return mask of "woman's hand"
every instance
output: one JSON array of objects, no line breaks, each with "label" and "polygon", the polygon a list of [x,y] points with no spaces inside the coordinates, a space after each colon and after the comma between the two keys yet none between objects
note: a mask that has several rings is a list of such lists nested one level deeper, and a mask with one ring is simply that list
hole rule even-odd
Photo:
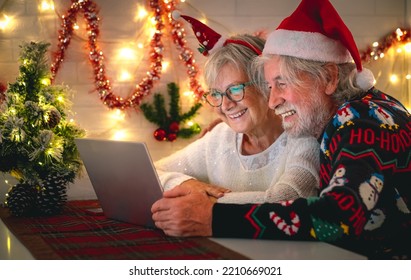
[{"label": "woman's hand", "polygon": [[187,193],[192,192],[203,192],[215,200],[221,197],[226,193],[231,192],[229,189],[202,182],[194,179],[190,179],[190,180],[185,181],[179,185],[180,190],[187,192]]}]

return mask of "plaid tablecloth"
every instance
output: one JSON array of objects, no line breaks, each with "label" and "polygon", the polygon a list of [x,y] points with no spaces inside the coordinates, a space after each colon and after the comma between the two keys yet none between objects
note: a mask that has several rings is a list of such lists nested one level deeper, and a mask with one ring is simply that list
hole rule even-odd
[{"label": "plaid tablecloth", "polygon": [[95,260],[108,259],[200,259],[247,259],[244,256],[226,248],[206,238],[177,238],[165,236],[161,230],[150,229],[108,219],[103,214],[94,214],[86,209],[97,208],[99,203],[93,199],[84,201],[69,201],[62,214],[48,217],[16,217],[10,216],[8,209],[0,207],[0,216],[11,232],[23,243],[36,259],[91,259]]}]

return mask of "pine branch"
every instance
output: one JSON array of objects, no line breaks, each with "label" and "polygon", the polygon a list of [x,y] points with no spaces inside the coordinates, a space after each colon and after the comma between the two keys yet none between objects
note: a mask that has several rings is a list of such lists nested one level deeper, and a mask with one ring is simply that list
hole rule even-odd
[{"label": "pine branch", "polygon": [[187,112],[179,116],[179,122],[184,122],[193,118],[198,111],[202,106],[202,104],[201,103],[197,103]]},{"label": "pine branch", "polygon": [[154,97],[154,103],[156,114],[158,120],[158,124],[161,128],[162,127],[166,124],[167,120],[167,112],[165,108],[165,102],[164,97],[160,94],[156,94]]},{"label": "pine branch", "polygon": [[149,105],[151,104],[143,103],[145,104],[141,104],[140,107],[143,112],[144,116],[148,119],[147,120],[160,126],[159,121],[155,113],[154,112],[153,106]]},{"label": "pine branch", "polygon": [[170,96],[170,107],[169,111],[170,117],[172,120],[177,120],[177,122],[178,122],[180,110],[179,103],[179,90],[178,86],[174,83],[169,83],[168,86],[168,92]]}]

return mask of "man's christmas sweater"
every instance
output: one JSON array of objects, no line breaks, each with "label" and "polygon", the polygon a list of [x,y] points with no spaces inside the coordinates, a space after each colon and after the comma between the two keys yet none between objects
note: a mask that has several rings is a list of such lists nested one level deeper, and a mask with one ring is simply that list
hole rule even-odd
[{"label": "man's christmas sweater", "polygon": [[297,240],[317,240],[331,243],[373,258],[406,258],[411,256],[411,178],[411,116],[399,101],[373,88],[364,97],[347,102],[341,106],[325,129],[320,141],[321,145],[320,190],[319,196],[274,204],[247,204],[243,205],[227,204],[215,204],[213,211],[213,237],[230,237]]}]

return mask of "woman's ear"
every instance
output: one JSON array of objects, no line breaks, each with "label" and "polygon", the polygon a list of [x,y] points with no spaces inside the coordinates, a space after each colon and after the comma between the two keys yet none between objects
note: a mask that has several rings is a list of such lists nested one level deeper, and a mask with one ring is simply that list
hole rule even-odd
[{"label": "woman's ear", "polygon": [[328,95],[330,95],[334,93],[335,92],[338,85],[339,80],[338,76],[339,77],[338,73],[339,71],[337,65],[332,63],[324,65],[324,67],[327,71],[328,74],[327,77],[325,92]]}]

